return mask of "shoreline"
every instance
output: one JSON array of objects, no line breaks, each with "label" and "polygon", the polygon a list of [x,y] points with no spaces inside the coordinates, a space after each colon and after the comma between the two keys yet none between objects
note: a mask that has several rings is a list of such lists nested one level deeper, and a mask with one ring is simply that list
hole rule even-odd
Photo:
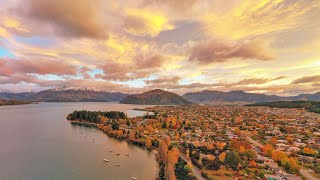
[{"label": "shoreline", "polygon": [[146,146],[134,143],[134,141],[131,141],[127,139],[121,138],[123,139],[120,139],[114,136],[112,136],[105,132],[99,128],[99,124],[87,122],[86,121],[68,120],[71,124],[86,126],[94,127],[98,129],[109,137],[112,138],[116,139],[120,141],[126,141],[128,143],[140,148],[144,148],[142,149],[152,152],[156,161],[157,161],[158,166],[158,170],[156,180],[160,179],[159,177],[159,173],[160,173],[162,166],[161,168],[161,163],[160,158],[158,152],[155,148],[151,148],[151,149],[146,148]]}]

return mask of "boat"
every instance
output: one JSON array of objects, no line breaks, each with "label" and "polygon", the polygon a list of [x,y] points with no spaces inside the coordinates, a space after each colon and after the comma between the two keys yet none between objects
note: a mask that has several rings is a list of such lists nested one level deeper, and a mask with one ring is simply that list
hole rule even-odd
[{"label": "boat", "polygon": [[131,178],[131,179],[136,180],[138,178],[132,177]]},{"label": "boat", "polygon": [[108,159],[104,159],[105,162],[109,162],[109,160]]},{"label": "boat", "polygon": [[125,155],[129,156],[128,152],[127,154],[126,152]]},{"label": "boat", "polygon": [[115,165],[118,166],[120,166],[120,164]]},{"label": "boat", "polygon": [[115,154],[118,155],[120,155],[120,153]]},{"label": "boat", "polygon": [[112,150],[109,150],[109,152],[112,152]]}]

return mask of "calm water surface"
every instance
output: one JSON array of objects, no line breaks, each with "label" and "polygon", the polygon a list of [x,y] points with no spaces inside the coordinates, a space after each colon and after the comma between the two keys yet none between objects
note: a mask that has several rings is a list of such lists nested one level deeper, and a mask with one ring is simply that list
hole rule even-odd
[{"label": "calm water surface", "polygon": [[[67,114],[75,110],[95,110],[108,111],[113,110],[124,111],[130,116],[142,115],[144,112],[135,111],[131,110],[136,107],[144,107],[140,105],[127,105],[115,103],[97,103],[44,103],[13,106],[4,106],[0,107],[0,180],[12,180],[16,179],[23,180],[98,180],[102,179],[119,180],[131,179],[132,176],[138,179],[151,180],[157,178],[158,166],[154,156],[152,153],[138,147],[131,145],[124,141],[119,141],[109,137],[100,131],[93,128],[85,127],[77,125],[71,125],[65,118]],[[104,162],[103,159],[110,159],[108,163]],[[123,153],[130,153],[129,157]],[[120,168],[115,165],[120,163]],[[122,153],[118,157],[116,153]]]}]

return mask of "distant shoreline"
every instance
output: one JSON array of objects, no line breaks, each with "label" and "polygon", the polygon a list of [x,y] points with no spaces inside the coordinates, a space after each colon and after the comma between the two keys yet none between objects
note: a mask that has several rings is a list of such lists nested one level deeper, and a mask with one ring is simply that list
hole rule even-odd
[{"label": "distant shoreline", "polygon": [[10,106],[19,105],[23,105],[35,103],[36,102],[28,101],[12,100],[10,100],[0,99],[0,106]]}]

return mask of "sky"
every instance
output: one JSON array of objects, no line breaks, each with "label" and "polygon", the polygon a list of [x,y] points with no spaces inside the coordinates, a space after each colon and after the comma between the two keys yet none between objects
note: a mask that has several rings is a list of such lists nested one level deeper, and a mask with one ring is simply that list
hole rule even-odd
[{"label": "sky", "polygon": [[0,92],[21,92],[30,91],[35,92],[47,89],[63,87],[91,87],[120,92],[141,92],[157,88],[163,89],[181,94],[206,90],[230,91],[241,90],[248,92],[289,96],[304,93],[314,93],[320,91],[320,0],[314,0],[137,0],[131,1],[115,0],[0,0]]}]

